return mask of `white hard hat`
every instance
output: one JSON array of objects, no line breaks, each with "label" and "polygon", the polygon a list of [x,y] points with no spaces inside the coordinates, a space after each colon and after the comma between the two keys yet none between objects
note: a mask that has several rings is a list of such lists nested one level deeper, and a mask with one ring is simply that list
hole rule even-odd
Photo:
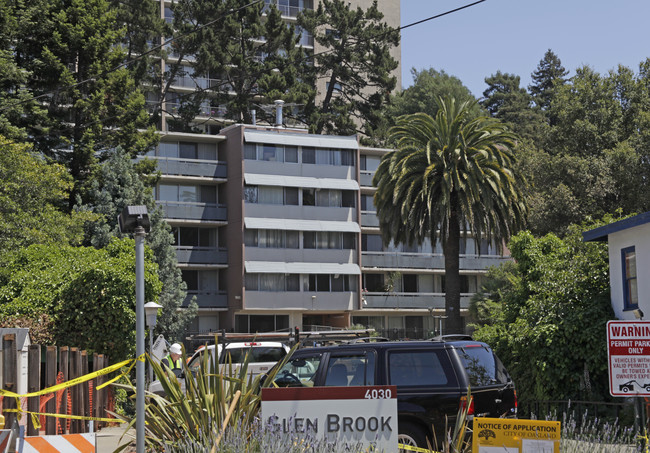
[{"label": "white hard hat", "polygon": [[173,344],[172,344],[169,350],[170,353],[177,354],[182,354],[182,349],[180,345],[181,344],[175,343]]}]

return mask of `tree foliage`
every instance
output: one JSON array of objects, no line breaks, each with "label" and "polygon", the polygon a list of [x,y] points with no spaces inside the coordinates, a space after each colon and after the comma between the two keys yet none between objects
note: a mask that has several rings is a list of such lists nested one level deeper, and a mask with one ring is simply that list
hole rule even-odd
[{"label": "tree foliage", "polygon": [[539,141],[545,131],[547,124],[546,120],[542,113],[532,105],[533,101],[531,96],[525,89],[520,87],[520,77],[512,74],[498,72],[484,80],[489,87],[483,93],[481,104],[486,108],[490,115],[508,124],[519,137],[534,141]]},{"label": "tree foliage", "polygon": [[602,221],[572,226],[563,240],[552,234],[536,238],[529,232],[522,232],[513,237],[509,244],[515,263],[500,269],[491,269],[480,295],[473,300],[472,309],[479,321],[473,337],[490,343],[505,364],[516,383],[521,403],[525,405],[533,400],[565,400],[569,399],[604,400],[608,393],[607,354],[604,336],[606,322],[613,317],[609,295],[608,253],[606,244],[583,242],[581,232],[611,222],[612,218],[608,217]]},{"label": "tree foliage", "polygon": [[93,215],[76,213],[68,214],[64,212],[67,205],[69,192],[72,187],[72,180],[63,166],[51,163],[31,151],[30,145],[14,143],[0,136],[0,213],[0,251],[6,252],[29,246],[31,244],[79,244],[82,239],[84,221],[94,219]]},{"label": "tree foliage", "polygon": [[523,195],[523,181],[515,171],[516,156],[512,151],[515,137],[498,121],[485,117],[472,118],[471,113],[474,103],[468,102],[457,104],[454,98],[441,98],[435,119],[423,113],[401,117],[392,131],[392,138],[397,145],[397,150],[383,156],[372,183],[377,187],[375,203],[384,242],[414,244],[430,239],[432,244],[441,241],[445,258],[446,293],[445,298],[448,332],[461,333],[459,257],[461,228],[465,227],[476,237],[499,243],[525,225],[526,207]]},{"label": "tree foliage", "polygon": [[359,7],[355,9],[343,0],[322,0],[315,11],[306,10],[298,17],[298,25],[313,36],[315,43],[324,50],[314,54],[313,64],[305,65],[305,69],[312,71],[321,96],[306,107],[306,115],[311,132],[319,133],[334,133],[342,135],[351,135],[357,132],[358,126],[367,135],[372,135],[375,125],[380,119],[379,110],[397,84],[392,72],[399,64],[390,54],[391,48],[399,44],[399,32],[383,22],[383,14],[379,11],[376,0],[365,10]]},{"label": "tree foliage", "polygon": [[[306,52],[299,44],[300,37],[296,28],[283,22],[280,12],[274,2],[266,6],[264,2],[251,3],[245,0],[229,0],[216,2],[207,0],[181,0],[172,4],[174,40],[171,45],[161,100],[167,96],[166,113],[173,115],[171,126],[178,130],[192,131],[196,116],[228,119],[238,122],[251,123],[251,109],[259,110],[259,119],[272,121],[272,113],[259,108],[273,103],[276,99],[305,105],[314,94],[308,72],[304,71]],[[183,95],[169,92],[169,87],[182,77],[194,80],[195,92]],[[195,64],[191,66],[182,63],[184,58],[195,59]]]},{"label": "tree foliage", "polygon": [[[133,355],[135,342],[135,273],[134,242],[131,238],[113,241],[103,249],[54,245],[33,245],[8,255],[0,270],[0,317],[15,317],[37,320],[44,315],[53,319],[53,338],[56,344],[80,347],[95,352],[107,354],[114,360],[120,360]],[[161,287],[151,249],[145,248],[145,300],[156,300]]]},{"label": "tree foliage", "polygon": [[152,230],[146,236],[146,243],[153,251],[158,268],[158,273],[162,286],[158,301],[163,307],[157,321],[156,331],[165,335],[168,340],[180,340],[189,322],[196,316],[197,305],[193,302],[188,305],[185,310],[179,311],[186,297],[186,284],[183,282],[173,246],[174,241],[169,224],[165,222],[162,208],[156,205],[151,188],[145,185],[143,181],[148,178],[156,178],[151,173],[143,174],[138,173],[137,168],[150,172],[150,161],[142,161],[136,168],[126,153],[119,148],[112,152],[110,157],[101,166],[91,185],[87,189],[87,202],[76,207],[80,211],[89,211],[97,214],[101,217],[86,223],[86,243],[99,248],[107,247],[113,237],[121,237],[117,223],[117,217],[126,205],[147,205]]},{"label": "tree foliage", "polygon": [[[55,2],[37,0],[32,2],[11,2],[5,11],[14,25],[9,36],[12,49],[10,64],[21,71],[21,76],[9,84],[17,89],[15,96],[22,104],[11,103],[13,109],[23,106],[20,118],[15,118],[14,127],[20,127],[29,136],[36,150],[64,164],[72,176],[74,185],[69,205],[72,206],[79,187],[90,177],[102,151],[121,144],[134,155],[145,152],[156,139],[153,130],[149,128],[149,117],[144,107],[144,98],[129,69],[122,66],[125,56],[122,46],[125,31],[117,20],[116,12],[110,9],[107,0],[73,0],[69,2]],[[19,97],[21,93],[35,96],[30,102]]]},{"label": "tree foliage", "polygon": [[528,87],[533,98],[537,106],[543,110],[547,110],[550,108],[555,89],[566,82],[566,76],[570,73],[562,65],[559,57],[549,48],[531,76],[533,83]]}]

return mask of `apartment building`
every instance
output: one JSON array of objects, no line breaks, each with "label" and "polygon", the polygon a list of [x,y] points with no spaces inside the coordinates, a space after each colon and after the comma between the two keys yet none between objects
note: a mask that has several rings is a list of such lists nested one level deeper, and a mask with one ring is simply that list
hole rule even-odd
[{"label": "apartment building", "polygon": [[[200,133],[174,132],[163,115],[161,126],[161,144],[148,154],[158,160],[162,176],[155,195],[172,227],[179,266],[188,288],[187,304],[194,297],[200,310],[190,330],[197,332],[224,329],[242,332],[259,332],[299,328],[343,327],[358,324],[376,328],[392,338],[422,338],[444,329],[444,262],[440,246],[383,247],[373,204],[372,177],[382,156],[391,150],[360,147],[357,138],[308,134],[306,130],[282,127],[282,103],[277,103],[276,125],[228,124],[218,113],[220,107],[207,105],[195,122]],[[508,260],[487,243],[470,240],[463,244],[461,263],[463,279],[462,306],[465,312],[488,266]],[[311,0],[277,0],[286,21],[293,21],[300,10],[313,7]],[[213,81],[182,76],[172,83],[172,93],[184,94],[198,84],[210,85]],[[399,26],[399,0],[383,0],[378,2],[391,26]],[[161,0],[161,11],[170,20],[170,4]],[[313,46],[313,39],[306,35],[302,46]],[[369,0],[351,2],[366,8]],[[167,100],[167,109],[173,108],[173,94]]]}]

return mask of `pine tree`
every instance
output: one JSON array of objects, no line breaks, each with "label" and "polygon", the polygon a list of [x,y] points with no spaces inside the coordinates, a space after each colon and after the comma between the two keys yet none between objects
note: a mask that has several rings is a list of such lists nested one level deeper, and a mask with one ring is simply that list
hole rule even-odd
[{"label": "pine tree", "polygon": [[298,19],[298,25],[307,31],[324,50],[315,54],[312,69],[318,88],[322,90],[320,101],[308,105],[305,111],[312,132],[321,133],[354,134],[359,126],[366,135],[372,135],[373,125],[380,120],[379,110],[395,87],[396,79],[391,73],[399,65],[390,54],[391,48],[399,44],[399,32],[382,21],[383,15],[378,9],[376,0],[365,11],[361,8],[352,9],[348,3],[341,0],[321,0],[316,11],[305,11]]},{"label": "pine tree", "polygon": [[28,111],[24,119],[25,128],[39,151],[66,165],[75,181],[70,203],[72,205],[82,186],[90,179],[103,151],[121,145],[134,156],[147,151],[156,140],[154,130],[140,131],[149,127],[149,117],[145,109],[144,98],[129,70],[121,66],[124,62],[125,54],[120,44],[124,42],[125,30],[118,22],[116,12],[110,9],[106,0],[72,0],[68,2],[49,2],[45,0],[30,2],[15,2],[9,12],[15,19],[16,29],[13,36],[13,56],[15,64],[26,74],[25,88],[31,92],[46,111],[46,116],[37,111]]},{"label": "pine tree", "polygon": [[543,58],[538,65],[536,71],[531,74],[533,83],[528,88],[537,106],[545,111],[549,109],[555,88],[566,83],[566,76],[570,72],[563,67],[559,58],[551,49],[548,49]]},{"label": "pine tree", "polygon": [[532,107],[532,97],[525,89],[520,87],[520,77],[515,75],[497,71],[497,73],[484,79],[488,87],[484,92],[481,103],[492,116],[510,125],[513,131],[521,137],[536,141],[540,141],[546,125],[545,117],[538,110]]},{"label": "pine tree", "polygon": [[[171,126],[179,130],[191,131],[197,115],[229,119],[239,122],[251,123],[251,110],[279,99],[289,103],[305,104],[314,95],[308,75],[300,72],[305,62],[306,51],[298,45],[299,39],[294,26],[283,21],[280,12],[273,3],[265,7],[263,2],[250,5],[246,0],[225,0],[220,2],[180,0],[172,4],[174,17],[173,26],[175,38],[171,46],[172,51],[169,55],[162,96],[170,100],[166,106],[166,112],[174,115]],[[184,95],[168,93],[170,85],[179,77],[192,78],[195,84],[193,93]],[[181,64],[183,57],[195,59],[191,67]],[[266,113],[261,109],[260,120]]]}]

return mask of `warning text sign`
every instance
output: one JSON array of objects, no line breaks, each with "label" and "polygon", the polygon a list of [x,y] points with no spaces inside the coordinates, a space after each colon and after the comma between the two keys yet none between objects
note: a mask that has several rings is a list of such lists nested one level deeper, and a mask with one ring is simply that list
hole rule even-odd
[{"label": "warning text sign", "polygon": [[608,363],[610,391],[611,396],[631,396],[629,394],[650,395],[650,321],[609,321],[607,325]]}]

